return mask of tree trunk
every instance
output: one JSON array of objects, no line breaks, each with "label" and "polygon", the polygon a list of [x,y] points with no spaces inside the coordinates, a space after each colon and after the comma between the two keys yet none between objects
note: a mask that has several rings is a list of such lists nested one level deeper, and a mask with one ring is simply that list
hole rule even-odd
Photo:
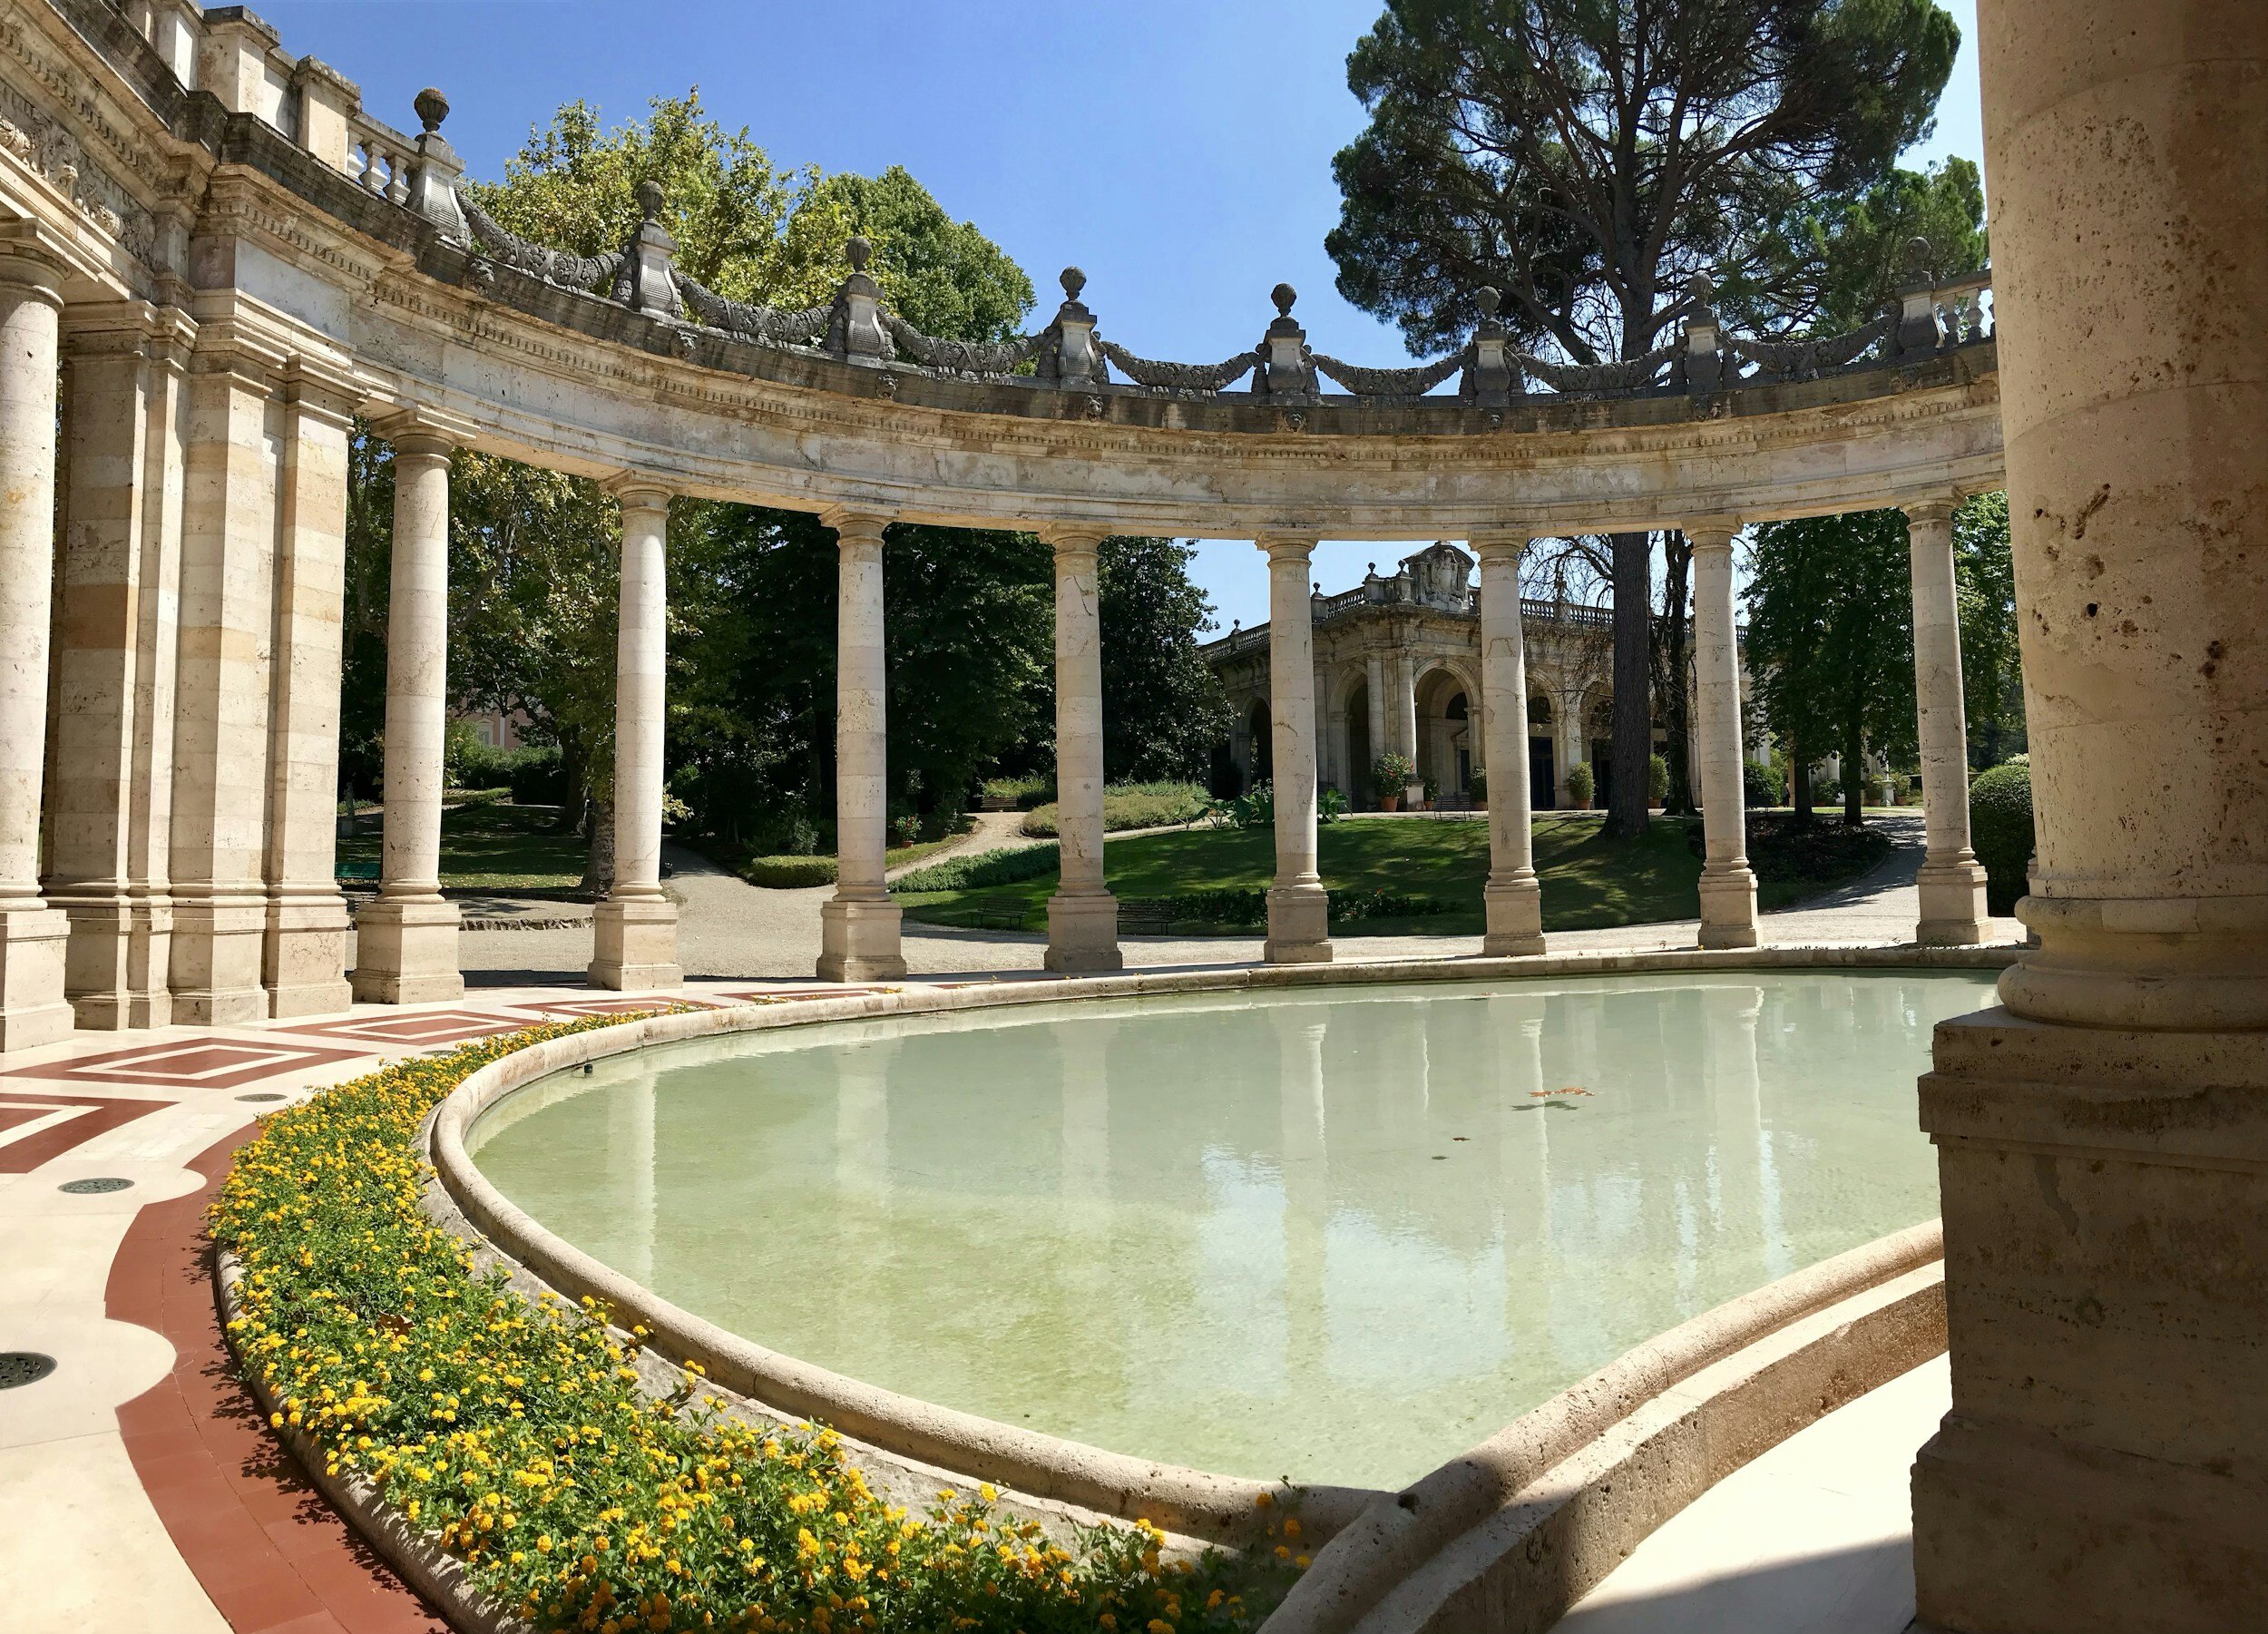
[{"label": "tree trunk", "polygon": [[1842,754],[1843,765],[1843,824],[1849,827],[1860,827],[1863,822],[1863,745],[1862,730],[1857,719],[1853,719],[1845,725]]},{"label": "tree trunk", "polygon": [[1791,739],[1787,750],[1790,763],[1790,797],[1794,811],[1794,822],[1800,827],[1809,827],[1813,819],[1814,795],[1810,763],[1802,746]]},{"label": "tree trunk", "polygon": [[559,832],[571,833],[582,828],[587,813],[588,793],[586,787],[587,763],[582,749],[580,733],[562,733],[562,782]]},{"label": "tree trunk", "polygon": [[1665,690],[1663,710],[1667,738],[1664,756],[1670,777],[1664,810],[1671,814],[1689,814],[1694,808],[1689,756],[1691,712],[1690,621],[1687,613],[1691,550],[1681,533],[1674,533],[1666,541],[1664,617],[1657,627],[1666,659],[1659,680]]},{"label": "tree trunk", "polygon": [[612,802],[594,799],[590,804],[590,837],[586,872],[578,888],[602,897],[610,891],[614,881],[615,863],[615,832]]},{"label": "tree trunk", "polygon": [[1644,835],[1648,823],[1648,763],[1651,752],[1650,681],[1652,604],[1650,577],[1651,533],[1637,533],[1610,535],[1613,607],[1612,722],[1609,799],[1604,827],[1610,835],[1633,838]]}]

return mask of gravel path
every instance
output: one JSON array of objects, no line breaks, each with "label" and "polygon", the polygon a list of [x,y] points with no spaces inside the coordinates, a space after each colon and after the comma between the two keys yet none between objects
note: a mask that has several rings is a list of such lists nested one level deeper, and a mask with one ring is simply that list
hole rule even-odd
[{"label": "gravel path", "polygon": [[[755,887],[689,850],[670,844],[664,851],[675,872],[667,887],[680,904],[679,954],[688,974],[744,979],[807,978],[820,952],[819,909],[832,887],[777,891]],[[1763,915],[1764,940],[1774,945],[1891,945],[1910,940],[1919,909],[1914,879],[1922,854],[1922,819],[1900,814],[1873,818],[1895,843],[1891,856],[1871,874],[1808,904]],[[467,978],[483,982],[576,979],[590,957],[590,932],[578,928],[467,931],[460,943]],[[905,922],[903,943],[911,974],[923,976],[1039,969],[1046,941],[1042,934],[957,929]],[[1126,937],[1121,944],[1129,967],[1173,967],[1254,963],[1262,957],[1264,939],[1257,935],[1195,938]],[[1697,919],[1552,934],[1549,943],[1558,951],[1645,950],[1694,945]],[[1481,951],[1478,936],[1340,936],[1334,944],[1344,960],[1472,956]],[[957,852],[1031,843],[1014,832],[1020,813],[988,813]],[[2020,941],[2023,929],[2014,919],[1992,921],[1993,941]]]}]

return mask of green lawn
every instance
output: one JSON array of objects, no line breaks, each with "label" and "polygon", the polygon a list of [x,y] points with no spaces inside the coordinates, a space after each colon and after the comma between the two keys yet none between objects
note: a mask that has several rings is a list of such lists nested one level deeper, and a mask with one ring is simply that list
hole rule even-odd
[{"label": "green lawn", "polygon": [[[483,803],[450,806],[443,813],[440,867],[442,887],[453,890],[569,891],[577,885],[584,874],[588,845],[576,832],[561,829],[558,807]],[[363,817],[365,832],[337,844],[338,861],[376,865],[380,859],[382,840],[376,817]]]},{"label": "green lawn", "polygon": [[[1686,917],[1697,912],[1696,885],[1700,866],[1680,823],[1657,818],[1643,839],[1627,842],[1604,838],[1598,821],[1546,817],[1535,822],[1535,856],[1543,879],[1546,929],[1569,929]],[[1489,865],[1486,822],[1354,818],[1320,828],[1320,866],[1326,885],[1336,890],[1378,889],[1433,898],[1451,905],[1446,913],[1408,918],[1360,920],[1361,934],[1476,934],[1482,929],[1481,892]],[[1179,896],[1207,890],[1265,888],[1274,869],[1271,831],[1205,828],[1113,841],[1106,850],[1108,884],[1121,899]],[[1058,879],[1053,872],[1018,884],[970,891],[903,895],[897,898],[910,916],[934,924],[1005,924],[1012,912],[1025,929],[1045,928],[1045,903]]]}]

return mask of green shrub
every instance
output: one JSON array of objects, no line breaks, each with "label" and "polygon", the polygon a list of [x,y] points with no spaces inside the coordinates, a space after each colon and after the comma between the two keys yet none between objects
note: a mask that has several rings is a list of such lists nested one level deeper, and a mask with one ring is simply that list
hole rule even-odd
[{"label": "green shrub", "polygon": [[[1195,783],[1166,782],[1110,786],[1104,793],[1104,828],[1113,832],[1194,822],[1206,814],[1209,802],[1204,788]],[[1021,832],[1034,837],[1054,837],[1059,834],[1060,805],[1052,800],[1031,810],[1021,825]]]},{"label": "green shrub", "polygon": [[1664,756],[1657,754],[1649,756],[1647,774],[1648,800],[1658,803],[1666,799],[1670,785],[1670,775],[1667,761]]},{"label": "green shrub", "polygon": [[1161,897],[1129,899],[1124,905],[1137,912],[1169,920],[1234,925],[1263,924],[1266,916],[1266,890],[1227,888]]},{"label": "green shrub", "polygon": [[1474,768],[1467,777],[1467,793],[1469,797],[1477,802],[1483,801],[1487,798],[1488,780],[1485,768]]},{"label": "green shrub", "polygon": [[1402,795],[1414,777],[1414,767],[1410,758],[1398,752],[1390,750],[1378,756],[1372,768],[1373,794],[1380,799]]},{"label": "green shrub", "polygon": [[1989,911],[1998,917],[2012,914],[2017,901],[2028,889],[2027,873],[2037,842],[2028,763],[2008,762],[1978,774],[1970,786],[1971,844],[1987,874]]},{"label": "green shrub", "polygon": [[444,769],[450,788],[468,789],[508,789],[513,803],[528,805],[560,805],[567,798],[560,749],[552,745],[496,749],[482,743],[473,735],[469,723],[452,723]]},{"label": "green shrub", "polygon": [[1569,770],[1566,779],[1569,796],[1577,807],[1589,807],[1596,790],[1595,775],[1589,762],[1578,761]]},{"label": "green shrub", "polygon": [[980,786],[979,793],[987,799],[1011,801],[1016,809],[1029,811],[1055,799],[1056,792],[1053,778],[1044,773],[1021,777],[1000,777],[985,779]]},{"label": "green shrub", "polygon": [[1329,915],[1334,920],[1385,919],[1432,915],[1447,912],[1447,905],[1431,897],[1376,888],[1349,891],[1333,890],[1329,896]]},{"label": "green shrub", "polygon": [[1347,814],[1350,808],[1346,797],[1334,787],[1323,788],[1319,793],[1317,802],[1317,819],[1320,824],[1328,825],[1335,822]]},{"label": "green shrub", "polygon": [[741,876],[754,885],[782,889],[807,888],[836,884],[837,874],[836,859],[831,856],[787,855],[760,856],[749,859],[741,868]]},{"label": "green shrub", "polygon": [[1750,760],[1743,760],[1744,802],[1748,808],[1754,809],[1781,806],[1785,800],[1784,785],[1776,780],[1771,770]]},{"label": "green shrub", "polygon": [[1052,844],[1031,846],[996,849],[972,855],[950,857],[913,871],[896,879],[892,887],[894,892],[909,894],[980,889],[1022,882],[1042,876],[1060,866],[1060,849]]}]

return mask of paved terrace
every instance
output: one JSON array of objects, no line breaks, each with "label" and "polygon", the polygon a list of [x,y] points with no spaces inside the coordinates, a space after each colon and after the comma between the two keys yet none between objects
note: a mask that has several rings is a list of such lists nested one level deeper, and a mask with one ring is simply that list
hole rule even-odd
[{"label": "paved terrace", "polygon": [[[53,1356],[54,1373],[0,1395],[0,1580],[9,1586],[9,1628],[29,1634],[388,1634],[445,1626],[377,1565],[301,1478],[237,1384],[222,1345],[200,1226],[205,1205],[258,1115],[379,1063],[554,1018],[639,1008],[664,995],[617,994],[513,976],[510,967],[588,957],[587,931],[468,932],[468,962],[494,967],[464,1003],[406,1007],[361,1005],[335,1019],[73,1039],[0,1057],[0,1348]],[[1907,1470],[1948,1399],[1941,1360],[1833,1414],[1739,1473],[1658,1532],[1561,1625],[1589,1634],[1726,1629],[1754,1634],[1822,1629],[1898,1634],[1912,1613]],[[680,872],[689,958],[777,970],[808,968],[822,893],[757,892],[725,876]],[[1872,877],[1808,910],[1767,916],[1767,943],[1882,946],[1911,932],[1916,844],[1907,844]],[[962,975],[1040,981],[1041,938],[921,933],[907,939],[923,981]],[[1254,959],[1257,943],[1129,940],[1129,964],[1224,964]],[[727,1005],[762,996],[865,991],[812,982],[697,979],[673,999]],[[1555,936],[1556,947],[1599,950],[1690,945],[1688,923]],[[1346,960],[1473,951],[1455,939],[1369,938],[1339,943]],[[65,1190],[94,1178],[131,1181],[122,1190]]]}]

